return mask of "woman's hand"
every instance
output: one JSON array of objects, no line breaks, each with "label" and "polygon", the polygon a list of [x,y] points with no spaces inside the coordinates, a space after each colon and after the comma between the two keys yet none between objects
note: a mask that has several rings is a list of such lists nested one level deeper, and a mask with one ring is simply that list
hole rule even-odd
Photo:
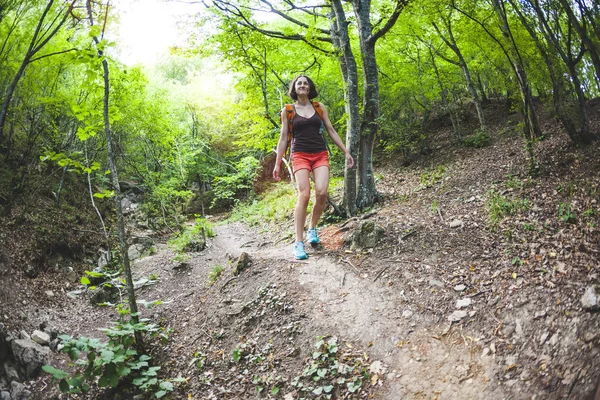
[{"label": "woman's hand", "polygon": [[350,170],[354,165],[354,160],[352,156],[349,152],[346,152],[345,155],[346,160],[347,164],[347,166]]},{"label": "woman's hand", "polygon": [[280,164],[276,163],[274,168],[273,171],[273,177],[275,181],[280,181],[281,179],[279,175],[280,169]]}]

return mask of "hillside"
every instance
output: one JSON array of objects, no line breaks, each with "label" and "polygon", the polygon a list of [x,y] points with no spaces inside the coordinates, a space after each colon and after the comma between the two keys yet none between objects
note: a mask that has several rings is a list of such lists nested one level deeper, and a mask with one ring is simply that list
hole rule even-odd
[{"label": "hillside", "polygon": [[[246,226],[240,223],[219,224],[206,250],[195,253],[182,265],[161,238],[155,242],[157,252],[134,263],[135,279],[154,276],[158,282],[138,289],[139,299],[165,302],[141,313],[170,332],[168,342],[151,348],[164,376],[188,378],[187,383],[178,385],[172,398],[208,399],[323,398],[330,392],[349,399],[532,399],[586,398],[594,391],[600,372],[599,326],[597,314],[581,307],[585,290],[598,282],[600,243],[598,227],[600,152],[596,143],[585,149],[575,148],[548,115],[541,125],[548,136],[534,145],[540,174],[534,178],[527,175],[523,140],[519,133],[517,116],[498,106],[488,106],[491,144],[478,149],[458,146],[444,117],[433,121],[429,155],[419,157],[408,164],[400,157],[380,154],[375,165],[382,202],[358,218],[321,228],[322,248],[309,250],[309,259],[303,262],[292,260],[285,233],[291,220],[279,226]],[[36,224],[14,220],[0,229],[3,240],[12,234],[0,253],[3,264],[0,287],[2,330],[18,336],[21,330],[28,332],[43,326],[56,332],[102,338],[98,329],[117,319],[113,309],[90,306],[88,291],[73,299],[66,294],[79,288],[77,282],[67,280],[66,268],[49,268],[50,263],[71,263],[78,274],[91,267],[85,263],[94,241],[86,235],[76,250],[77,238],[63,237],[62,245],[37,246],[43,235],[25,235],[24,230],[57,226],[49,219]],[[351,248],[340,239],[369,221],[382,228],[382,236],[374,248]],[[65,398],[45,375],[27,385],[34,399]],[[331,357],[354,367],[331,389],[316,379],[340,369]],[[135,394],[119,390],[101,393],[94,389],[86,398],[130,399]],[[27,274],[30,253],[40,248],[42,260],[36,274]],[[250,266],[234,278],[233,271],[243,251],[251,258]],[[51,364],[66,367],[67,357],[52,351]],[[225,268],[212,286],[208,280],[217,265]],[[82,231],[93,230],[83,221],[70,221]],[[590,104],[590,115],[599,118],[595,104]],[[322,355],[328,360],[312,369]],[[591,125],[598,131],[598,119]]]}]

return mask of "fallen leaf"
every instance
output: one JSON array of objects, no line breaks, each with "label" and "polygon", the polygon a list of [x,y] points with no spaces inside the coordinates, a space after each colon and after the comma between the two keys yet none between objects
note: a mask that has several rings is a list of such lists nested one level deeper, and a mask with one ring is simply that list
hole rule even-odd
[{"label": "fallen leaf", "polygon": [[371,376],[371,383],[374,387],[376,385],[379,379],[379,376],[375,374]]}]

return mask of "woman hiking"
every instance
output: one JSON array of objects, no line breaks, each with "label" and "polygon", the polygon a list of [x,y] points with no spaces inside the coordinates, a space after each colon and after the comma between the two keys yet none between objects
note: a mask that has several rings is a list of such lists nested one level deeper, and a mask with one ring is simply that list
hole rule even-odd
[{"label": "woman hiking", "polygon": [[[340,137],[333,127],[329,118],[327,110],[321,103],[311,101],[318,95],[315,85],[311,79],[304,75],[300,75],[291,82],[288,92],[289,96],[294,100],[293,109],[287,107],[282,111],[281,118],[282,123],[280,136],[277,147],[277,156],[273,172],[273,176],[276,181],[280,180],[280,168],[283,157],[288,145],[288,133],[292,133],[291,152],[292,166],[298,189],[298,198],[294,212],[294,221],[296,240],[293,250],[296,259],[307,259],[304,243],[304,229],[310,195],[310,172],[314,174],[315,190],[315,199],[312,211],[310,224],[307,234],[307,241],[311,244],[320,243],[316,227],[325,207],[327,198],[329,181],[329,163],[327,142],[324,136],[323,127],[327,132],[329,136],[345,155],[348,169],[354,166],[354,160],[344,145]],[[291,121],[286,109],[290,109]],[[288,132],[291,126],[293,132]]]}]

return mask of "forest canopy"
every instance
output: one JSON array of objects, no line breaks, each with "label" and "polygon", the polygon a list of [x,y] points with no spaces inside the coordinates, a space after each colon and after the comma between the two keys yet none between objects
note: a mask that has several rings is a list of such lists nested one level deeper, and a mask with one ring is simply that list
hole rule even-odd
[{"label": "forest canopy", "polygon": [[[484,146],[489,135],[483,109],[492,102],[508,104],[519,116],[531,174],[536,170],[533,147],[545,134],[537,118],[536,105],[543,104],[561,123],[565,133],[574,143],[585,146],[598,137],[590,126],[585,102],[598,96],[600,85],[600,7],[595,3],[582,0],[397,1],[308,2],[220,1],[207,2],[188,28],[193,32],[185,48],[177,47],[153,66],[128,66],[119,61],[118,44],[110,41],[120,22],[118,12],[107,2],[92,2],[94,24],[85,11],[88,2],[73,0],[1,0],[0,5],[0,86],[2,90],[0,117],[0,148],[3,167],[0,176],[0,199],[8,211],[17,197],[39,183],[38,171],[59,206],[62,190],[68,190],[68,181],[90,178],[95,194],[111,193],[107,172],[107,143],[102,126],[104,89],[101,62],[107,60],[111,68],[109,116],[121,180],[133,181],[147,192],[148,213],[174,218],[196,197],[203,208],[223,209],[254,197],[256,176],[272,156],[279,134],[279,110],[287,101],[286,88],[295,75],[308,74],[318,85],[320,101],[326,104],[335,126],[358,161],[357,169],[345,170],[344,211],[351,215],[378,200],[373,171],[373,151],[398,154],[407,161],[416,153],[426,154],[432,145],[426,129],[438,116],[450,119],[457,142]],[[476,130],[466,124],[466,113],[473,113],[479,122]],[[100,57],[91,38],[98,36]]]}]

